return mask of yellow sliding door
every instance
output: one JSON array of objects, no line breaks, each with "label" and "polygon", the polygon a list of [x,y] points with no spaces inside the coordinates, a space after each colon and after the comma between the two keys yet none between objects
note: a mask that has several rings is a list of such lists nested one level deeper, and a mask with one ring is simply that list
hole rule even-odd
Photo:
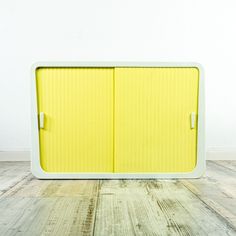
[{"label": "yellow sliding door", "polygon": [[115,75],[115,151],[114,162],[115,172],[126,172],[130,173],[137,172],[189,172],[193,170],[196,164],[197,140],[197,129],[196,125],[198,102],[199,72],[197,68],[115,68]]},{"label": "yellow sliding door", "polygon": [[40,162],[44,171],[49,172],[113,172],[113,76],[114,68],[38,68],[36,74],[38,105],[38,113],[44,114],[44,127],[39,129],[40,143]]}]

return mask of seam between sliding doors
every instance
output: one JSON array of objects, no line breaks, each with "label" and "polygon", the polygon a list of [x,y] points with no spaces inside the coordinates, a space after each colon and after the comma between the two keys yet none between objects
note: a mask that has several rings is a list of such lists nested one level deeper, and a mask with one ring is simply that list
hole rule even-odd
[{"label": "seam between sliding doors", "polygon": [[113,71],[113,174],[115,171],[115,69],[116,69],[114,66]]}]

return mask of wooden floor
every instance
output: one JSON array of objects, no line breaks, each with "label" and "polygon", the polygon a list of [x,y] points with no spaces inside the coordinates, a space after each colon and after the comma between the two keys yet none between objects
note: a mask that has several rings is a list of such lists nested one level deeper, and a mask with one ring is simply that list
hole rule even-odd
[{"label": "wooden floor", "polygon": [[182,180],[83,180],[39,180],[30,175],[30,162],[0,162],[0,236],[15,235],[28,235],[32,236],[41,235],[116,235],[210,235],[236,235],[236,162],[230,161],[207,161],[207,173],[202,179]]}]

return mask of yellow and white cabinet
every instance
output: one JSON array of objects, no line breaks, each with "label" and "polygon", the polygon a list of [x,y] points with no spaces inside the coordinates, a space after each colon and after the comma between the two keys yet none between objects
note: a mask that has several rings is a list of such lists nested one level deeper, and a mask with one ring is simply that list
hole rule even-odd
[{"label": "yellow and white cabinet", "polygon": [[201,176],[205,168],[204,133],[204,102],[203,73],[200,65],[191,63],[64,63],[38,63],[33,66],[32,73],[32,173],[39,178],[191,178]]}]

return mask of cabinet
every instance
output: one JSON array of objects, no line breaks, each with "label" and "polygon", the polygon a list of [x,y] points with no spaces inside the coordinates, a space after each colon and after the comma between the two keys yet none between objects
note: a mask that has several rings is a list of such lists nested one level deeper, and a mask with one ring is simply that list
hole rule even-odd
[{"label": "cabinet", "polygon": [[204,148],[204,113],[203,80],[202,70],[200,66],[195,64],[174,64],[108,63],[39,63],[33,66],[32,73],[32,173],[40,178],[144,178],[199,177],[204,170],[205,165]]}]

